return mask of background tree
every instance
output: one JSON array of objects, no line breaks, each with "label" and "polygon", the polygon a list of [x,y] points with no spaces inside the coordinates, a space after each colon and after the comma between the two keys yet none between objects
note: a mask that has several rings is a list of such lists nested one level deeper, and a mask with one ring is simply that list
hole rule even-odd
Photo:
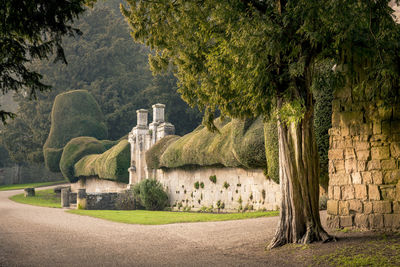
[{"label": "background tree", "polygon": [[[176,79],[171,73],[161,76],[152,76],[148,63],[147,55],[150,50],[142,45],[133,43],[129,33],[129,28],[119,10],[119,0],[110,0],[97,3],[93,8],[89,9],[74,23],[73,27],[81,29],[82,35],[71,38],[64,38],[63,47],[68,60],[67,66],[61,62],[54,63],[50,60],[36,60],[30,65],[32,69],[43,76],[42,82],[52,86],[52,91],[37,92],[37,100],[33,101],[21,94],[14,95],[19,107],[16,118],[5,126],[1,135],[10,143],[6,145],[12,158],[22,157],[24,161],[33,162],[43,162],[42,149],[50,130],[50,115],[55,97],[60,93],[76,89],[85,89],[91,93],[99,104],[104,115],[109,134],[109,139],[117,140],[128,133],[136,123],[136,110],[142,108],[151,109],[151,105],[159,102],[167,104],[166,119],[175,125],[177,134],[182,135],[190,131],[200,123],[202,115],[198,110],[192,109],[182,100],[177,92]],[[21,141],[16,145],[11,137]]]},{"label": "background tree", "polygon": [[[327,60],[334,60],[339,65],[336,74],[346,78],[348,89],[369,87],[372,96],[377,88],[384,88],[387,97],[398,97],[399,73],[398,63],[400,32],[391,15],[393,11],[388,5],[389,1],[368,1],[270,0],[262,1],[250,0],[234,1],[163,0],[157,1],[127,0],[128,7],[121,10],[131,26],[133,38],[155,49],[155,55],[150,57],[152,68],[156,71],[167,68],[171,63],[179,82],[179,91],[187,102],[206,111],[206,121],[211,126],[213,112],[217,109],[228,116],[239,117],[269,116],[273,109],[277,109],[278,125],[280,178],[282,195],[279,226],[270,248],[293,242],[306,243],[319,240],[326,241],[331,238],[321,226],[318,208],[319,182],[319,163],[313,123],[314,108],[313,83],[319,72],[316,66]],[[339,87],[345,84],[336,83]]]},{"label": "background tree", "polygon": [[[15,0],[1,1],[0,14],[1,14],[0,25],[0,91],[2,95],[10,91],[15,91],[24,90],[31,97],[35,96],[36,91],[42,91],[50,88],[41,82],[41,75],[37,72],[31,70],[28,65],[32,60],[37,59],[41,60],[46,58],[55,51],[55,60],[66,62],[63,48],[61,44],[62,37],[66,35],[74,35],[80,33],[78,29],[72,27],[71,24],[78,15],[84,12],[84,0],[73,0],[69,1],[65,0],[56,1],[38,0],[29,0],[25,1]],[[0,117],[3,122],[9,117],[13,117],[14,113],[0,109]]]}]

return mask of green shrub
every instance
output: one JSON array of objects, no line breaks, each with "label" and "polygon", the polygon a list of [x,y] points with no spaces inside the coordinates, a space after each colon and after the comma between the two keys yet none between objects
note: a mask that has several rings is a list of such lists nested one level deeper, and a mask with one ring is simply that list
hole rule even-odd
[{"label": "green shrub", "polygon": [[59,161],[61,157],[63,147],[73,138],[83,136],[87,136],[94,137],[101,140],[107,138],[107,130],[104,117],[99,106],[92,95],[87,90],[76,90],[57,95],[54,102],[51,115],[51,126],[49,135],[43,147],[45,164],[51,171],[56,172],[60,171],[59,166]]},{"label": "green shrub", "polygon": [[204,186],[204,183],[202,182],[201,181],[200,186],[203,190]]},{"label": "green shrub", "polygon": [[215,184],[216,184],[217,179],[216,175],[213,175],[209,177],[210,181]]},{"label": "green shrub", "polygon": [[228,189],[230,185],[230,184],[225,181],[223,187],[226,189]]},{"label": "green shrub", "polygon": [[60,163],[60,169],[64,177],[73,183],[78,180],[75,175],[74,170],[74,165],[82,158],[87,155],[92,154],[100,154],[107,150],[106,149],[103,143],[95,138],[91,137],[78,137],[72,139],[68,142],[64,148],[61,158]]},{"label": "green shrub", "polygon": [[197,180],[194,184],[194,188],[197,189],[199,189],[200,185],[198,181]]},{"label": "green shrub", "polygon": [[130,145],[127,140],[121,140],[118,144],[114,146],[110,149],[101,154],[94,154],[85,156],[78,161],[74,166],[75,177],[86,176],[84,177],[93,176],[97,176],[102,179],[114,180],[120,182],[125,183],[129,183],[129,176],[128,169],[130,166]]},{"label": "green shrub", "polygon": [[[135,185],[133,189],[135,197],[140,204],[147,210],[163,210],[168,204],[168,198],[167,194],[163,189],[162,185],[156,180],[152,179],[146,179]],[[179,210],[182,207],[182,203],[179,203],[178,206]]]}]

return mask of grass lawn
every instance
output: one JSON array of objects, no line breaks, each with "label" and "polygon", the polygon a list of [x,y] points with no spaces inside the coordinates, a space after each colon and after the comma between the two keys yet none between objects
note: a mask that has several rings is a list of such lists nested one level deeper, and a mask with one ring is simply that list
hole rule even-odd
[{"label": "grass lawn", "polygon": [[262,212],[230,213],[222,213],[218,214],[210,213],[184,212],[156,211],[135,210],[131,211],[100,210],[70,210],[66,212],[80,215],[84,215],[103,219],[118,222],[132,224],[153,225],[170,224],[174,223],[197,222],[220,221],[245,219],[263,217],[278,216],[280,211]]},{"label": "grass lawn", "polygon": [[54,193],[53,189],[48,189],[44,190],[40,190],[35,192],[35,196],[33,197],[24,197],[24,194],[18,194],[10,197],[9,199],[19,203],[28,204],[38,206],[56,208],[61,208],[61,201],[60,196],[58,196]]},{"label": "grass lawn", "polygon": [[20,184],[4,185],[0,186],[0,191],[13,190],[28,188],[35,188],[40,187],[49,186],[53,185],[66,183],[66,181],[57,181],[55,182],[48,182],[36,183]]}]

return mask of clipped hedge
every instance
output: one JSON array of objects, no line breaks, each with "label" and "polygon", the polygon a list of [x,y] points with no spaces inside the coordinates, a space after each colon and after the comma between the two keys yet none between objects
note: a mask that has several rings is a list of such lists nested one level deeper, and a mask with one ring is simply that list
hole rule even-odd
[{"label": "clipped hedge", "polygon": [[63,147],[73,138],[83,136],[87,136],[94,137],[101,140],[107,138],[107,130],[104,117],[99,106],[93,96],[87,90],[75,90],[57,95],[54,102],[51,115],[51,126],[49,135],[44,145],[44,158],[46,166],[51,171],[56,172],[60,171],[59,164],[61,157]]},{"label": "clipped hedge", "polygon": [[100,141],[95,138],[91,137],[78,137],[70,140],[66,145],[63,150],[60,162],[60,169],[64,177],[71,182],[75,182],[78,180],[75,176],[74,171],[74,165],[82,158],[87,155],[94,154],[100,154],[104,152],[114,144],[116,143],[115,141],[103,140],[105,141]]},{"label": "clipped hedge", "polygon": [[[164,153],[162,153],[159,162],[159,167],[170,168],[174,168],[191,165],[206,166],[220,165],[226,167],[265,168],[266,164],[264,138],[263,129],[263,122],[261,118],[250,120],[224,119],[226,120],[216,119],[215,124],[220,132],[210,132],[207,128],[200,126],[192,132],[180,138],[168,146]],[[157,157],[153,150],[148,152],[147,158]]]},{"label": "clipped hedge", "polygon": [[110,149],[101,154],[94,154],[85,156],[78,161],[74,166],[74,173],[75,177],[82,177],[97,176],[101,179],[114,180],[119,182],[128,183],[129,181],[129,176],[128,169],[130,166],[130,145],[127,140],[121,140],[118,144],[114,146]]},{"label": "clipped hedge", "polygon": [[161,156],[165,151],[169,145],[170,145],[181,137],[174,135],[164,137],[155,144],[147,151],[145,155],[147,167],[151,169],[158,169],[160,166],[160,161],[159,161]]}]

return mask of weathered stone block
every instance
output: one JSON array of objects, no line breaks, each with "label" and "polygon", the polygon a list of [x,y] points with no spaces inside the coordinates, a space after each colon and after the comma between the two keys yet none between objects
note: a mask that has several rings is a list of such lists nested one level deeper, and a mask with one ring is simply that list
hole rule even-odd
[{"label": "weathered stone block", "polygon": [[35,188],[25,188],[24,191],[24,197],[34,197],[35,195]]},{"label": "weathered stone block", "polygon": [[340,226],[339,220],[339,216],[335,215],[328,215],[327,218],[327,227],[333,229],[338,229]]},{"label": "weathered stone block", "polygon": [[382,147],[372,147],[371,150],[371,157],[374,161],[375,158],[376,160],[389,159],[390,153],[389,148],[388,146],[384,146]]},{"label": "weathered stone block", "polygon": [[328,200],[327,203],[327,213],[331,215],[338,215],[338,205],[339,201],[335,200]]},{"label": "weathered stone block", "polygon": [[354,159],[356,158],[354,148],[345,148],[344,152],[345,158],[346,159]]},{"label": "weathered stone block", "polygon": [[382,134],[389,135],[391,135],[391,126],[390,121],[382,121]]},{"label": "weathered stone block", "polygon": [[356,150],[369,150],[370,148],[370,143],[367,141],[360,141],[355,140],[354,142],[353,140],[353,145]]},{"label": "weathered stone block", "polygon": [[352,227],[353,225],[353,216],[342,216],[338,217],[340,218],[340,227]]},{"label": "weathered stone block", "polygon": [[394,201],[393,204],[393,212],[396,214],[400,214],[400,201]]},{"label": "weathered stone block", "polygon": [[372,175],[370,171],[366,171],[368,172],[361,172],[362,180],[363,180],[363,184],[371,184],[373,182],[372,177]]},{"label": "weathered stone block", "polygon": [[357,163],[357,170],[361,172],[361,171],[365,171],[367,168],[367,161],[363,160],[358,160]]},{"label": "weathered stone block", "polygon": [[349,212],[349,202],[347,201],[339,201],[339,215],[347,215],[351,214]]},{"label": "weathered stone block", "polygon": [[373,207],[372,202],[365,202],[363,203],[364,209],[364,214],[372,214],[373,210]]},{"label": "weathered stone block", "polygon": [[369,226],[369,216],[364,214],[356,214],[354,217],[354,224],[355,226],[360,228],[367,229]]},{"label": "weathered stone block", "polygon": [[379,189],[377,185],[370,184],[369,186],[368,184],[368,195],[370,200],[379,200],[381,199]]},{"label": "weathered stone block", "polygon": [[334,191],[334,187],[332,186],[328,186],[328,199],[334,199],[334,192],[333,194]]},{"label": "weathered stone block", "polygon": [[328,158],[331,160],[340,159],[344,159],[344,153],[343,149],[330,149],[328,152]]},{"label": "weathered stone block", "polygon": [[363,211],[363,205],[361,201],[359,200],[353,200],[355,199],[347,201],[349,202],[349,210],[351,214],[352,211],[358,213],[362,213]]},{"label": "weathered stone block", "polygon": [[332,101],[332,112],[336,112],[340,111],[341,107],[341,103],[340,100],[336,99],[335,99],[333,100]]},{"label": "weathered stone block", "polygon": [[388,170],[395,169],[397,168],[396,164],[396,160],[394,159],[389,159],[387,160],[382,160],[381,162],[381,166],[382,170]]},{"label": "weathered stone block", "polygon": [[391,171],[387,171],[384,175],[384,184],[395,184],[399,181],[400,177],[400,170],[395,170]]},{"label": "weathered stone block", "polygon": [[357,171],[357,160],[353,159],[349,159],[345,160],[345,169],[346,173],[352,173]]},{"label": "weathered stone block", "polygon": [[384,134],[378,134],[380,135],[375,135],[371,136],[370,140],[368,141],[372,142],[376,142],[385,143],[388,139],[388,135]]},{"label": "weathered stone block", "polygon": [[368,150],[356,150],[357,160],[360,160],[365,161],[370,159],[370,151]]},{"label": "weathered stone block", "polygon": [[328,134],[331,136],[341,136],[341,134],[340,127],[333,127],[335,128],[331,128],[328,130]]},{"label": "weathered stone block", "polygon": [[370,160],[367,165],[368,170],[380,170],[381,168],[380,160]]},{"label": "weathered stone block", "polygon": [[384,222],[385,228],[389,228],[396,229],[400,228],[400,214],[384,214]]},{"label": "weathered stone block", "polygon": [[340,112],[339,115],[340,119],[340,123],[341,125],[345,125],[358,124],[363,121],[363,112],[359,111],[346,111],[344,112]]},{"label": "weathered stone block", "polygon": [[391,213],[392,211],[391,202],[389,201],[374,201],[373,204],[373,212],[376,213],[380,214]]},{"label": "weathered stone block", "polygon": [[359,185],[354,185],[355,193],[355,197],[356,199],[365,200],[368,198],[367,191],[367,186],[363,184]]},{"label": "weathered stone block", "polygon": [[330,175],[329,185],[346,185],[351,184],[351,178],[350,174],[340,173],[338,174],[334,174]]},{"label": "weathered stone block", "polygon": [[344,171],[345,169],[345,161],[343,160],[333,160],[333,164],[335,169],[335,172],[339,173],[340,172]]},{"label": "weathered stone block", "polygon": [[395,121],[391,121],[391,133],[396,134],[400,133],[400,120],[393,120]]},{"label": "weathered stone block", "polygon": [[345,185],[347,186],[342,186],[341,189],[342,193],[341,197],[342,195],[342,200],[345,200],[354,199],[355,195],[354,187],[351,185]]},{"label": "weathered stone block", "polygon": [[398,142],[392,142],[390,146],[390,150],[392,157],[399,158],[400,156],[400,143]]},{"label": "weathered stone block", "polygon": [[389,200],[391,201],[396,200],[396,186],[394,185],[381,185],[380,188],[381,195],[383,200]]},{"label": "weathered stone block", "polygon": [[352,183],[355,184],[362,184],[362,178],[360,172],[356,172],[351,174],[352,179]]},{"label": "weathered stone block", "polygon": [[369,217],[369,223],[371,228],[374,229],[382,229],[384,227],[383,218],[383,214],[370,214]]},{"label": "weathered stone block", "polygon": [[372,171],[371,174],[373,183],[379,185],[383,183],[383,176],[381,171]]},{"label": "weathered stone block", "polygon": [[379,121],[375,122],[373,122],[373,132],[374,136],[376,134],[381,134],[382,132],[381,122]]},{"label": "weathered stone block", "polygon": [[333,190],[333,199],[338,200],[342,199],[341,198],[341,190],[340,186],[332,186]]}]

